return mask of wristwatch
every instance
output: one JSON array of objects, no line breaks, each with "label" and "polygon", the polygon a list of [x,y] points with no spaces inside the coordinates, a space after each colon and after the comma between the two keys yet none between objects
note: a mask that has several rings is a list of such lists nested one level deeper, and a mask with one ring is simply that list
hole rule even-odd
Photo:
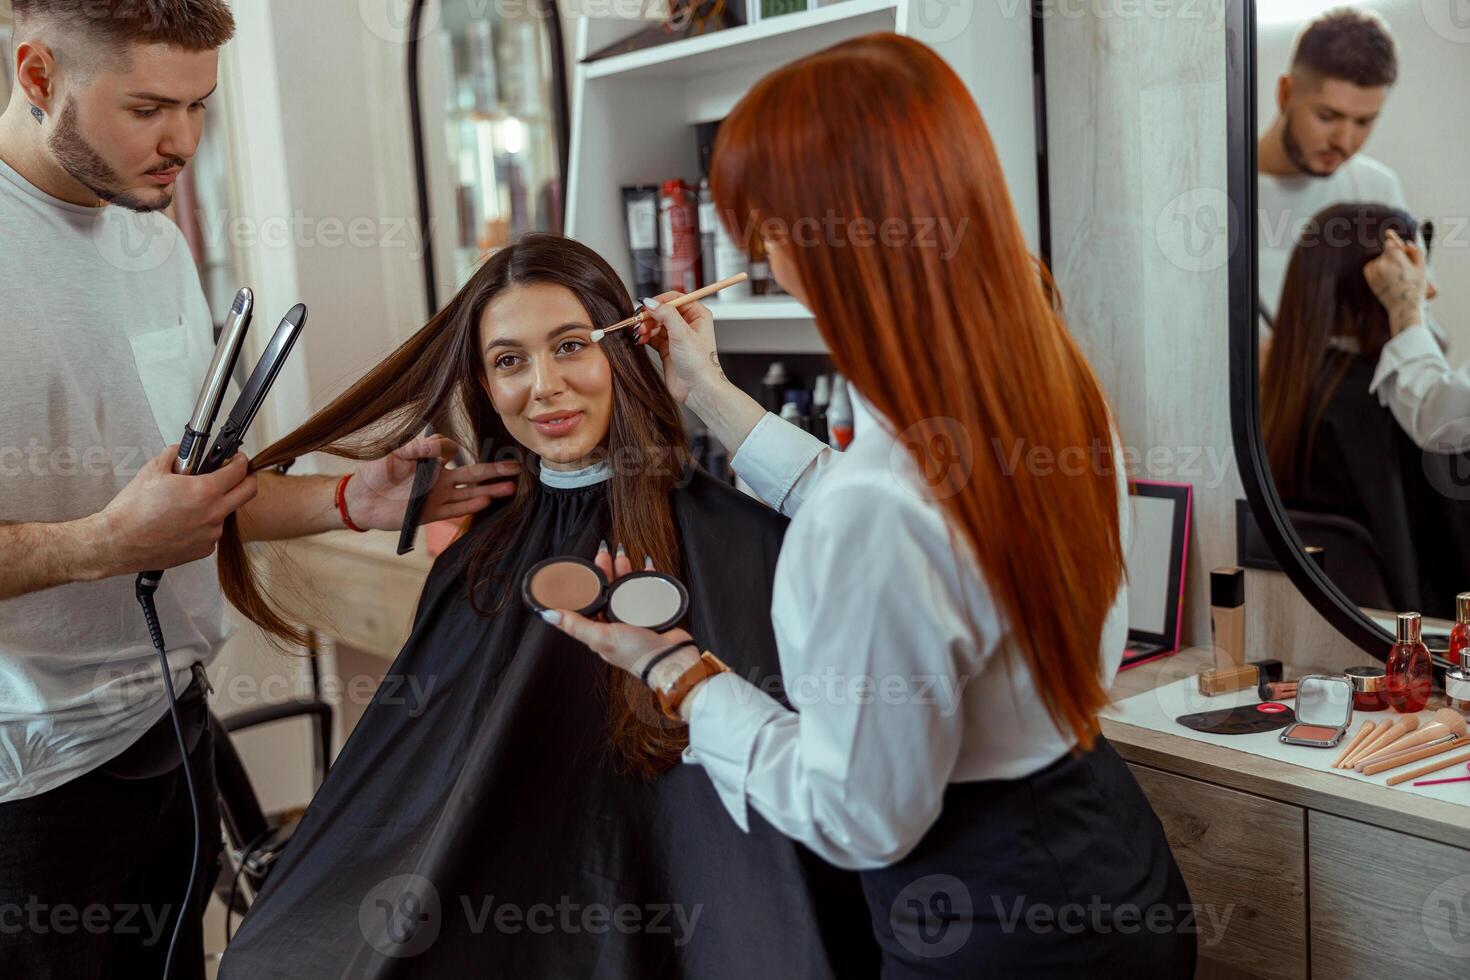
[{"label": "wristwatch", "polygon": [[730,668],[712,653],[707,651],[701,654],[700,659],[679,675],[664,685],[654,687],[653,691],[663,714],[668,718],[675,721],[682,721],[679,712],[680,706],[693,687],[703,681],[720,673],[729,672]]}]

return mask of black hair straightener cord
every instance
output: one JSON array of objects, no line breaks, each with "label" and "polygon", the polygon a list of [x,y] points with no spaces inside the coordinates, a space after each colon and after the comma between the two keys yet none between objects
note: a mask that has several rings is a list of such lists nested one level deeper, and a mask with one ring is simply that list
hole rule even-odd
[{"label": "black hair straightener cord", "polygon": [[[306,322],[307,308],[299,303],[282,320],[207,455],[203,451],[253,313],[253,294],[244,288],[237,295],[194,412],[186,428],[173,469],[175,473],[202,475],[216,470],[238,451],[245,434]],[[163,570],[139,573],[135,583],[135,595],[142,609],[152,643],[157,651],[191,805],[193,829],[193,844],[190,871],[165,958],[163,980],[170,980],[174,953],[198,875],[201,843],[199,789],[193,778],[164,639],[153,598],[163,575]]]}]

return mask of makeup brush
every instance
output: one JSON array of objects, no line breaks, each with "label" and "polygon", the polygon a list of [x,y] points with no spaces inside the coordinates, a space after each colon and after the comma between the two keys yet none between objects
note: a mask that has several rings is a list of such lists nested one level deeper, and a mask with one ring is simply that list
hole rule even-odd
[{"label": "makeup brush", "polygon": [[1377,723],[1370,721],[1366,723],[1372,729],[1343,755],[1342,759],[1334,766],[1337,768],[1349,768],[1351,763],[1358,753],[1364,749],[1389,730],[1395,723],[1391,720],[1384,720]]},{"label": "makeup brush", "polygon": [[1339,755],[1333,763],[1331,768],[1339,768],[1344,759],[1363,742],[1370,732],[1376,731],[1375,723],[1370,720],[1364,722],[1362,726],[1349,742],[1344,746]]},{"label": "makeup brush", "polygon": [[1387,780],[1387,785],[1394,785],[1442,770],[1464,762],[1470,761],[1470,751],[1438,760],[1433,763],[1404,773],[1394,775]]},{"label": "makeup brush", "polygon": [[1384,748],[1359,759],[1359,763],[1369,763],[1380,761],[1389,756],[1425,743],[1438,740],[1450,735],[1463,736],[1470,727],[1465,718],[1453,709],[1445,708],[1436,712],[1431,723],[1420,727],[1415,731]]},{"label": "makeup brush", "polygon": [[1432,742],[1394,754],[1363,766],[1361,770],[1363,775],[1373,775],[1390,770],[1470,744],[1470,740],[1461,736],[1450,735]]},{"label": "makeup brush", "polygon": [[1417,715],[1407,715],[1390,724],[1388,728],[1380,731],[1380,733],[1360,748],[1344,762],[1344,768],[1351,768],[1367,756],[1385,747],[1418,727],[1419,720]]},{"label": "makeup brush", "polygon": [[[747,272],[741,272],[732,276],[670,300],[664,305],[677,308],[749,279]],[[648,317],[647,309],[641,309],[633,316],[605,328],[593,330],[590,337],[593,342],[601,342],[606,335],[612,332],[641,323]]]}]

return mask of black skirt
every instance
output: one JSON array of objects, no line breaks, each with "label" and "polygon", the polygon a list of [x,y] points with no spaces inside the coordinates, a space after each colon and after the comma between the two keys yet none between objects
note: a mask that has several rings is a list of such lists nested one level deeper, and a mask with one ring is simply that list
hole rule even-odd
[{"label": "black skirt", "polygon": [[1101,738],[1090,753],[1070,755],[1026,779],[951,784],[939,818],[913,851],[893,866],[861,873],[876,935],[883,950],[885,980],[944,977],[1049,978],[1190,978],[1195,972],[1196,924],[1187,889],[1169,850],[1160,823],[1129,770],[1109,744]]}]

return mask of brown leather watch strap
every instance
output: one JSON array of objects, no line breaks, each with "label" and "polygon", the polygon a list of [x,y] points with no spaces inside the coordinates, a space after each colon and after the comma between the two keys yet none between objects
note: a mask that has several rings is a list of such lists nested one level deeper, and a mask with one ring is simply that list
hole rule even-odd
[{"label": "brown leather watch strap", "polygon": [[671,720],[680,721],[679,709],[684,699],[695,686],[707,678],[729,671],[729,667],[707,650],[691,667],[686,670],[667,688],[655,688],[654,692],[663,714]]}]

